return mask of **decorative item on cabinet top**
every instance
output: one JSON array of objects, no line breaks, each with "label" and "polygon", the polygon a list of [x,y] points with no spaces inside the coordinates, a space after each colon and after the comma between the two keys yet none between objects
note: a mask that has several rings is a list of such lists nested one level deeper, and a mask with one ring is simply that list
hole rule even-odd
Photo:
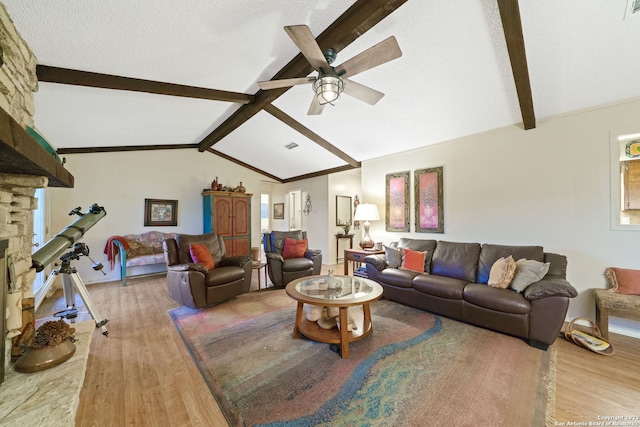
[{"label": "decorative item on cabinet top", "polygon": [[235,187],[225,186],[220,182],[217,176],[211,183],[211,188],[206,188],[202,191],[217,191],[230,192],[245,193],[246,189],[241,181],[240,181],[239,185]]}]

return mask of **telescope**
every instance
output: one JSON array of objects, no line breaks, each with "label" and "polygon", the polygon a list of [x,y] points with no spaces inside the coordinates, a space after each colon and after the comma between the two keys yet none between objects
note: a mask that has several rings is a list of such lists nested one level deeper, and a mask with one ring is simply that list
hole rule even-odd
[{"label": "telescope", "polygon": [[69,212],[69,215],[77,215],[80,217],[51,239],[32,255],[32,267],[38,272],[42,271],[47,265],[57,258],[82,238],[87,230],[91,228],[106,215],[105,209],[97,204],[94,203],[86,213],[81,213],[81,208],[78,207]]},{"label": "telescope", "polygon": [[[40,249],[32,255],[32,267],[38,272],[55,259],[60,257],[61,265],[58,269],[52,271],[44,285],[38,290],[35,299],[35,312],[42,302],[57,276],[61,274],[64,295],[67,309],[53,314],[73,321],[77,316],[78,311],[75,305],[74,288],[78,291],[87,309],[96,323],[96,328],[101,328],[104,336],[108,336],[108,331],[105,325],[109,320],[102,317],[94,305],[86,288],[75,268],[71,266],[71,260],[77,260],[81,256],[89,256],[89,249],[85,243],[78,242],[90,228],[106,215],[104,208],[94,203],[86,213],[82,214],[80,206],[74,209],[68,215],[78,215],[79,218],[50,240]],[[102,264],[94,262],[93,270],[102,270]],[[72,250],[64,254],[64,252],[73,246]]]}]

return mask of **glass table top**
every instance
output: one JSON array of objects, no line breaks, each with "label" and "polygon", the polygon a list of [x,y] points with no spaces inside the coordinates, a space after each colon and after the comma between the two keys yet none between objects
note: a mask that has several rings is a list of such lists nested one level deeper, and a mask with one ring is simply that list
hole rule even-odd
[{"label": "glass table top", "polygon": [[355,300],[369,295],[375,290],[370,281],[361,278],[348,276],[315,276],[308,279],[302,280],[295,285],[295,290],[301,294],[315,299],[338,300]]}]

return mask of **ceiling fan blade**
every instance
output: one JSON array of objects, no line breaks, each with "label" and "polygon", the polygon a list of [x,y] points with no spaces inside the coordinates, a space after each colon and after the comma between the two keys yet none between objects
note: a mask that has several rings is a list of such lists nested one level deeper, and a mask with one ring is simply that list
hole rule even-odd
[{"label": "ceiling fan blade", "polygon": [[343,63],[335,69],[339,73],[345,70],[344,78],[351,77],[357,74],[400,57],[402,53],[395,37],[391,36],[385,40],[375,45]]},{"label": "ceiling fan blade", "polygon": [[323,53],[307,25],[296,25],[294,26],[285,26],[284,29],[314,69],[318,71],[322,68],[328,71],[330,67]]},{"label": "ceiling fan blade", "polygon": [[343,93],[347,94],[370,105],[375,105],[385,94],[369,87],[348,79],[345,79],[345,84]]},{"label": "ceiling fan blade", "polygon": [[315,77],[302,77],[300,78],[294,78],[277,80],[263,81],[257,83],[260,88],[264,90],[274,89],[279,88],[290,86],[300,85],[309,83],[313,83],[316,79]]},{"label": "ceiling fan blade", "polygon": [[324,104],[320,104],[315,96],[314,96],[311,103],[309,110],[308,109],[307,115],[320,115],[322,112],[324,108]]}]

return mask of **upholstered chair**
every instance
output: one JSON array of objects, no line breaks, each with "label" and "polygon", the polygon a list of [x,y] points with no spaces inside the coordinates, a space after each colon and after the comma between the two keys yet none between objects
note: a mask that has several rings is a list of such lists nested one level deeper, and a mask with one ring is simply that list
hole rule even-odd
[{"label": "upholstered chair", "polygon": [[[171,297],[181,304],[193,308],[199,308],[218,304],[240,294],[249,292],[251,283],[252,271],[252,260],[250,256],[240,256],[226,257],[226,250],[222,237],[213,233],[201,235],[176,234],[174,238],[164,239],[163,246],[167,268],[167,281],[168,291]],[[204,245],[213,260],[207,258],[204,263],[200,260],[194,260],[192,254],[192,244],[199,244]],[[213,263],[213,268],[208,268],[205,264]]]},{"label": "upholstered chair", "polygon": [[311,250],[307,248],[300,257],[290,257],[285,249],[285,243],[287,238],[291,239],[299,243],[301,240],[307,241],[307,235],[306,231],[298,230],[292,231],[274,231],[264,234],[264,245],[267,263],[268,273],[273,284],[277,287],[283,287],[293,280],[302,277],[313,275],[319,275],[322,262],[322,255],[320,250]]}]

